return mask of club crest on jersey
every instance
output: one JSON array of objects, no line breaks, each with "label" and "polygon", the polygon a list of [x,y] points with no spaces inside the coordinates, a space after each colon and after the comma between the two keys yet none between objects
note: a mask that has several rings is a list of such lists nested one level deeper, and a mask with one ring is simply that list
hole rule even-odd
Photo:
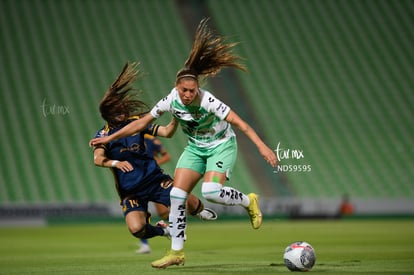
[{"label": "club crest on jersey", "polygon": [[98,137],[103,137],[108,136],[108,131],[107,131],[104,129],[103,128],[100,132],[99,130]]},{"label": "club crest on jersey", "polygon": [[172,187],[173,181],[174,180],[169,179],[165,179],[167,180],[162,181],[160,184],[161,187],[165,189],[168,189],[171,185]]}]

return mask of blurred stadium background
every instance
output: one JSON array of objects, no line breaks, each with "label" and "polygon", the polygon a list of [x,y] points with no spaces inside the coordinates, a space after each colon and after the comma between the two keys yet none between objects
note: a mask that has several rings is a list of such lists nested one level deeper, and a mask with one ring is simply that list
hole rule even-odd
[{"label": "blurred stadium background", "polygon": [[[1,131],[0,158],[0,225],[14,224],[23,218],[24,222],[43,223],[49,218],[64,217],[90,217],[121,216],[110,171],[94,167],[88,141],[103,124],[98,111],[98,104],[105,91],[127,61],[140,61],[145,78],[135,86],[144,91],[142,96],[150,106],[169,92],[173,85],[177,70],[181,68],[188,54],[196,26],[203,17],[211,17],[210,26],[233,42],[240,42],[235,51],[244,57],[249,73],[226,70],[205,85],[227,103],[257,130],[267,143],[284,156],[276,170],[267,166],[251,143],[239,133],[239,156],[231,183],[246,192],[253,191],[261,194],[265,215],[334,216],[343,195],[348,195],[355,207],[355,215],[414,215],[414,129],[413,124],[414,88],[414,2],[409,0],[349,0],[327,1],[229,0],[225,1],[157,0],[81,0],[66,1],[44,0],[0,0]],[[182,133],[178,132],[172,140],[162,140],[174,159],[163,168],[170,174],[186,142]],[[214,206],[219,212],[236,216],[239,209]],[[161,125],[169,120],[168,116],[158,121]],[[305,171],[289,171],[300,168]]]}]

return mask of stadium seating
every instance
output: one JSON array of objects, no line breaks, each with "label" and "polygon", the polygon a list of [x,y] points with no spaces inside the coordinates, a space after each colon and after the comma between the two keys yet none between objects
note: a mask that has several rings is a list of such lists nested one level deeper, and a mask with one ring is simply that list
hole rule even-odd
[{"label": "stadium seating", "polygon": [[413,67],[406,58],[414,54],[408,38],[413,22],[405,11],[413,10],[413,6],[405,2],[342,1],[336,2],[314,1],[259,1],[208,1],[222,33],[235,34],[234,39],[241,42],[239,46],[241,55],[246,57],[251,73],[241,78],[259,119],[266,122],[269,127],[265,127],[267,138],[276,142],[280,141],[286,148],[301,148],[305,157],[299,161],[289,160],[280,162],[291,164],[299,163],[312,165],[312,173],[288,173],[288,179],[300,197],[320,197],[339,196],[344,193],[357,197],[413,197],[412,173],[410,167],[414,163],[408,157],[412,149],[413,128],[409,126],[413,113],[411,106],[414,98],[409,92]]}]

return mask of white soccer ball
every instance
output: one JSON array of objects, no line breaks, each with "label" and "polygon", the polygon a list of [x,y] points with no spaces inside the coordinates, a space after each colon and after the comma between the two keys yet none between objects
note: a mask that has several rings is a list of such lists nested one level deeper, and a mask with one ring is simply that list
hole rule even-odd
[{"label": "white soccer ball", "polygon": [[307,271],[311,270],[314,265],[316,260],[316,256],[314,248],[307,242],[299,241],[300,242],[295,242],[286,247],[283,257],[284,258],[284,262],[287,268],[292,271]]}]

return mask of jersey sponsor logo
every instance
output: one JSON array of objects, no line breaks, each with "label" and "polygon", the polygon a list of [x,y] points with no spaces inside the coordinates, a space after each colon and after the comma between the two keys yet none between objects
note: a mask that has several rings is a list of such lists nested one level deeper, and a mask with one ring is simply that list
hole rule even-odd
[{"label": "jersey sponsor logo", "polygon": [[120,150],[121,153],[124,152],[128,151],[133,152],[137,152],[139,151],[141,146],[137,143],[132,143],[134,144],[130,144],[132,145],[128,147],[125,147],[121,149]]},{"label": "jersey sponsor logo", "polygon": [[186,114],[186,112],[182,112],[180,111],[174,110],[174,116],[179,117],[177,118],[181,118],[183,114]]},{"label": "jersey sponsor logo", "polygon": [[194,128],[200,125],[199,124],[197,121],[193,120],[192,120],[187,122],[187,126],[190,128]]},{"label": "jersey sponsor logo", "polygon": [[199,120],[205,117],[207,115],[205,114],[203,115],[200,111],[196,110],[191,112],[183,111],[174,110],[174,116],[178,117],[177,118],[189,120],[187,119],[194,119]]}]

